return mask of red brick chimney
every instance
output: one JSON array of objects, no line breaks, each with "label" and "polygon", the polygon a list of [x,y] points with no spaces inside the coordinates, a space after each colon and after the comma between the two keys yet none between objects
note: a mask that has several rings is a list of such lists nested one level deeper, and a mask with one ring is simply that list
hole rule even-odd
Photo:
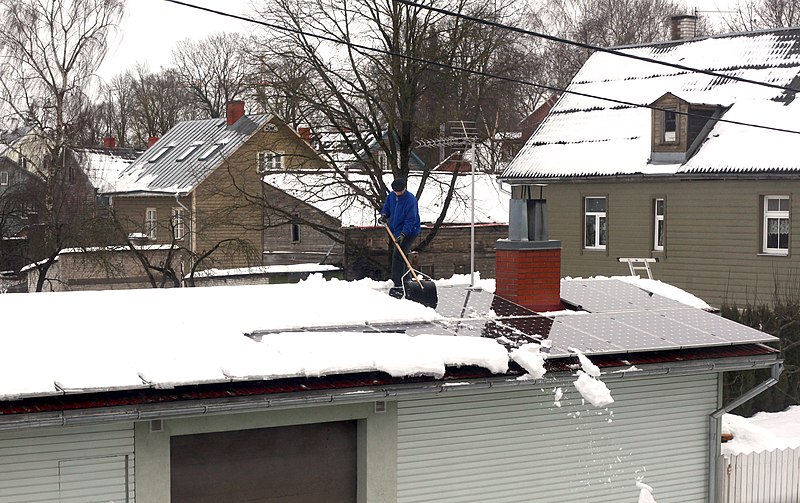
[{"label": "red brick chimney", "polygon": [[559,310],[563,309],[560,297],[561,261],[561,242],[548,240],[546,201],[542,199],[524,199],[512,198],[510,207],[509,238],[498,240],[496,247],[496,282],[495,295],[538,312]]},{"label": "red brick chimney", "polygon": [[227,125],[231,126],[236,123],[239,119],[245,115],[245,105],[244,101],[236,100],[235,101],[231,101],[226,104],[226,111]]},{"label": "red brick chimney", "polygon": [[160,138],[161,137],[154,136],[150,136],[148,140],[147,147],[148,149],[154,145]]},{"label": "red brick chimney", "polygon": [[116,141],[115,137],[111,136],[107,136],[103,138],[103,148],[107,149],[111,149],[116,148]]},{"label": "red brick chimney", "polygon": [[311,141],[311,128],[309,127],[299,127],[297,131],[299,136],[305,141],[310,143]]}]

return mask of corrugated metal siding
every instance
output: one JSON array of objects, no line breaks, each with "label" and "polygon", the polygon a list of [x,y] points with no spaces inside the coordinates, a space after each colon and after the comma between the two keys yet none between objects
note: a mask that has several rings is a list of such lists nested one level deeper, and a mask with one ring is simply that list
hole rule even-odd
[{"label": "corrugated metal siding", "polygon": [[703,502],[706,498],[708,465],[707,456],[708,415],[717,407],[717,375],[629,379],[607,382],[616,402],[609,407],[599,409],[585,403],[571,384],[563,387],[562,407],[553,406],[553,387],[530,386],[509,391],[455,392],[431,398],[398,402],[398,502],[555,502],[578,501],[605,502],[634,501],[638,494],[635,482],[640,475],[655,489],[654,496],[661,503]]},{"label": "corrugated metal siding", "polygon": [[800,501],[800,448],[724,456],[720,456],[718,466],[721,472],[721,494],[723,503],[783,503]]},{"label": "corrugated metal siding", "polygon": [[63,503],[134,502],[134,435],[132,423],[86,427],[37,430],[0,434],[0,503],[33,503],[56,502]]}]

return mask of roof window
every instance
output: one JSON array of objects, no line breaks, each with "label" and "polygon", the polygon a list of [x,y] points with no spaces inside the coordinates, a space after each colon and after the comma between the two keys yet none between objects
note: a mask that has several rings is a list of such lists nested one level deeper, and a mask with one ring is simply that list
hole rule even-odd
[{"label": "roof window", "polygon": [[198,159],[202,161],[206,159],[215,153],[227,142],[223,140],[224,141],[219,141],[210,146],[202,153]]},{"label": "roof window", "polygon": [[206,142],[203,141],[196,141],[189,146],[175,161],[182,161],[186,159],[196,151]]},{"label": "roof window", "polygon": [[174,145],[169,145],[159,149],[149,160],[149,162],[155,162],[157,161],[173,148],[174,148]]}]

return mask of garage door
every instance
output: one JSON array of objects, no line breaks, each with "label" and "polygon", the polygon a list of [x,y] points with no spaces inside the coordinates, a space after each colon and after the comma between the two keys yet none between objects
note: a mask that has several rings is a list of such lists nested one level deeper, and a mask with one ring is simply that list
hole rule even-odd
[{"label": "garage door", "polygon": [[356,421],[346,421],[316,424],[178,436],[171,437],[171,503],[183,503],[267,502],[274,503],[351,502],[356,501]]}]

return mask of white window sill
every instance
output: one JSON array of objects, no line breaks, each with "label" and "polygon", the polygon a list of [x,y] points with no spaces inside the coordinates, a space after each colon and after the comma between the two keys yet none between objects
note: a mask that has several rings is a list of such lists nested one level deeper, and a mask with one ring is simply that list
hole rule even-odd
[{"label": "white window sill", "polygon": [[790,253],[786,252],[762,252],[757,254],[757,256],[772,257],[788,257]]},{"label": "white window sill", "polygon": [[589,252],[605,252],[606,250],[606,248],[605,247],[601,248],[597,247],[594,247],[590,248],[585,248],[582,250]]}]

